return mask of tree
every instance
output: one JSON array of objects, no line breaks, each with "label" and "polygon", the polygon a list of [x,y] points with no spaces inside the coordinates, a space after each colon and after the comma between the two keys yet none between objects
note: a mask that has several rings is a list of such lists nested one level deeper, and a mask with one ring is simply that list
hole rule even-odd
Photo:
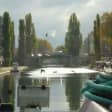
[{"label": "tree", "polygon": [[39,46],[39,40],[36,36],[34,39],[34,43],[32,53],[35,54],[38,52],[37,50]]},{"label": "tree", "polygon": [[3,49],[4,65],[10,65],[12,62],[12,50],[11,52],[12,48],[13,45],[12,45],[14,41],[13,42],[14,38],[14,27],[12,26],[14,26],[11,22],[10,16],[8,12],[4,12],[3,17],[3,41],[2,45]]},{"label": "tree", "polygon": [[42,53],[45,52],[52,52],[53,51],[53,47],[52,46],[47,40],[39,39],[38,40],[38,47],[37,51]]},{"label": "tree", "polygon": [[112,56],[112,13],[104,13],[101,17],[101,37],[102,47],[103,53],[105,50],[106,57],[107,55],[110,56],[108,55]]},{"label": "tree", "polygon": [[14,27],[14,23],[15,22],[11,21],[10,26],[10,35],[11,33],[10,42],[11,43],[10,46],[11,58],[11,64],[14,60],[15,56],[14,49],[15,51],[15,40]]},{"label": "tree", "polygon": [[65,51],[65,47],[62,45],[60,45],[56,47],[55,50],[56,51],[63,51],[64,52]]},{"label": "tree", "polygon": [[101,25],[101,29],[104,31],[100,32],[104,34],[102,36],[110,37],[111,39],[112,35],[112,13],[104,13],[101,18],[101,23],[102,21]]},{"label": "tree", "polygon": [[95,51],[96,59],[100,59],[101,55],[101,50],[100,45],[101,47],[100,40],[100,17],[97,13],[96,20],[95,22],[94,20],[94,43]]},{"label": "tree", "polygon": [[30,49],[32,49],[32,53],[35,53],[37,48],[38,48],[38,38],[36,36],[34,24],[32,22],[32,29],[31,38],[32,36],[31,44],[32,48]]},{"label": "tree", "polygon": [[81,37],[80,28],[80,24],[75,14],[76,13],[73,13],[70,18],[68,28],[68,30],[66,34],[65,41],[65,48],[67,53],[73,55],[74,56],[78,56],[80,52],[81,44],[82,43],[81,40],[82,40]]},{"label": "tree", "polygon": [[32,17],[30,13],[26,15],[25,18],[25,28],[26,42],[26,55],[30,56],[32,51],[33,46],[32,45],[33,41],[32,36],[32,25],[33,27],[32,22]]},{"label": "tree", "polygon": [[[26,15],[25,18],[25,29],[26,43],[26,56],[30,56],[34,51],[35,47],[34,48],[36,37],[35,28],[33,22],[32,21],[32,17],[30,13]],[[37,41],[36,40],[36,42],[37,42]]]},{"label": "tree", "polygon": [[[25,40],[26,42],[25,33],[25,27],[24,20],[22,19],[20,20],[19,21],[19,42],[18,55],[18,60],[20,65],[24,65],[24,61],[22,60],[25,60],[26,49],[25,46],[26,48],[25,42],[26,44]],[[21,60],[21,58],[22,58],[22,59]]]}]

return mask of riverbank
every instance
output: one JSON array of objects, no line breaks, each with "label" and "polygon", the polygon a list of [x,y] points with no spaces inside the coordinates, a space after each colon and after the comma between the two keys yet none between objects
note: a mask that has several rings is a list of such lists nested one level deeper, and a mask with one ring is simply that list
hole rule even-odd
[{"label": "riverbank", "polygon": [[[13,68],[14,67],[0,67],[0,76],[10,72]],[[26,66],[22,66],[18,67],[18,70],[22,72],[23,71],[27,70],[29,68]]]}]

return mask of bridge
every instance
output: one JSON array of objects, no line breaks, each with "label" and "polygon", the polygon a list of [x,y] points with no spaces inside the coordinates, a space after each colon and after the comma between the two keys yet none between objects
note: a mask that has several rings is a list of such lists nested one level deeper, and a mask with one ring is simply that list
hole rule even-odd
[{"label": "bridge", "polygon": [[52,54],[50,55],[35,56],[29,57],[28,58],[26,61],[26,64],[30,66],[38,66],[42,67],[55,66],[69,66],[70,65],[72,61],[71,60],[71,56],[70,55],[60,54]]},{"label": "bridge", "polygon": [[56,54],[52,54],[48,55],[44,54],[40,56],[37,55],[28,57],[25,64],[29,66],[44,67],[46,67],[59,66],[57,67],[62,66],[62,67],[65,66],[65,67],[72,66],[76,66],[88,64],[89,62],[88,60],[89,58],[81,56],[77,56],[73,57],[73,56],[62,53],[58,53]]}]

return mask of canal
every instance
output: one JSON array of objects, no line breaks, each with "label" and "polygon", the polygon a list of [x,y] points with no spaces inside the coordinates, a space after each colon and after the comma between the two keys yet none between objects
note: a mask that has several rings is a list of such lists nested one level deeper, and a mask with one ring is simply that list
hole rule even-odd
[{"label": "canal", "polygon": [[[32,78],[25,74],[21,74],[22,76],[19,80],[19,87],[17,88],[20,88],[24,90],[26,89],[27,90],[27,87],[32,87],[30,86],[37,87],[42,87],[42,85],[46,86],[43,88],[41,89],[45,89],[42,91],[46,91],[47,90],[45,87],[48,87],[48,94],[45,97],[47,98],[43,99],[42,96],[39,100],[39,106],[41,107],[41,111],[54,111],[58,112],[63,111],[70,111],[77,112],[79,109],[83,100],[83,98],[81,95],[80,91],[83,86],[85,82],[88,78],[89,77],[88,74],[77,74],[73,73],[72,75],[66,74],[70,76],[68,77],[61,77],[37,78]],[[14,80],[12,75],[10,74],[9,76],[7,73],[7,75],[0,77],[0,99],[2,102],[3,103],[10,103],[8,102],[14,103],[14,91],[15,93],[14,86]],[[36,88],[33,92],[33,89],[29,99],[28,94],[27,97],[26,99],[24,95],[22,96],[24,97],[18,96],[18,105],[21,106],[23,109],[23,105],[26,105],[27,108],[28,104],[24,104],[32,101],[33,106],[34,104],[33,100],[35,95],[40,94],[40,95],[45,93],[39,93],[37,89]],[[26,92],[25,94],[29,93],[26,90]],[[21,94],[21,91],[19,91],[19,94]],[[21,110],[21,109],[19,106],[19,110]],[[58,73],[57,74],[58,76]]]}]

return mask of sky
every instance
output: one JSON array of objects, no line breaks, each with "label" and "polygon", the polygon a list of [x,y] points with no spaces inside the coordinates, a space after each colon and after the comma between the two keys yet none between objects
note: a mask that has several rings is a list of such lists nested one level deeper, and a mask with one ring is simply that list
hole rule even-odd
[{"label": "sky", "polygon": [[[55,47],[59,45],[64,45],[65,34],[67,30],[69,19],[69,18],[72,13],[76,13],[77,17],[80,22],[80,27],[83,38],[87,37],[88,33],[89,33],[92,31],[93,27],[93,22],[95,19],[97,13],[99,13],[101,15],[105,12],[112,12],[112,0],[0,0],[0,14],[2,17],[3,13],[3,12],[7,11],[9,12],[11,17],[15,24],[15,31],[16,39],[18,36],[18,23],[19,19],[24,19],[24,18],[27,13],[31,13],[33,22],[35,25],[36,32],[37,36],[41,38],[46,39]],[[45,34],[48,33],[48,35],[46,38]]]}]

